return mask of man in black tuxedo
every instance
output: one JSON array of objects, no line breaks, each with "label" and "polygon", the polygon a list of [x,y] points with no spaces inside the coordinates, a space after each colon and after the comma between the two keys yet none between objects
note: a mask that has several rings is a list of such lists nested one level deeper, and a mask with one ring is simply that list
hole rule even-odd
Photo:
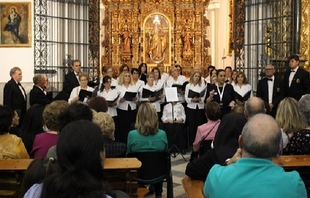
[{"label": "man in black tuxedo", "polygon": [[259,80],[257,87],[257,92],[256,96],[261,98],[264,101],[267,106],[265,107],[270,111],[266,111],[272,116],[275,117],[278,105],[283,98],[284,96],[283,83],[281,79],[277,78],[274,76],[275,70],[274,66],[270,64],[269,64],[265,66],[265,70],[266,78]]},{"label": "man in black tuxedo", "polygon": [[300,99],[302,95],[310,93],[310,85],[309,72],[308,72],[299,66],[299,58],[297,55],[293,55],[289,57],[289,64],[290,70],[287,71],[284,76],[285,96],[286,97],[292,97],[298,100]]},{"label": "man in black tuxedo", "polygon": [[68,96],[69,97],[71,93],[72,89],[80,85],[79,83],[78,76],[81,71],[81,62],[78,60],[73,60],[72,63],[72,69],[73,71],[65,75],[65,79],[63,85],[63,90]]},{"label": "man in black tuxedo", "polygon": [[40,104],[44,106],[48,104],[52,101],[52,92],[49,92],[48,89],[48,80],[46,76],[42,74],[36,74],[33,78],[34,85],[33,88],[30,92],[30,104],[31,106],[35,104]]},{"label": "man in black tuxedo", "polygon": [[20,68],[18,67],[13,67],[10,71],[11,80],[10,80],[5,84],[4,89],[3,100],[3,104],[8,106],[14,111],[15,109],[18,114],[19,112],[20,120],[20,124],[22,123],[25,113],[27,109],[27,98],[26,93],[24,89],[20,83],[22,79],[22,72]]}]

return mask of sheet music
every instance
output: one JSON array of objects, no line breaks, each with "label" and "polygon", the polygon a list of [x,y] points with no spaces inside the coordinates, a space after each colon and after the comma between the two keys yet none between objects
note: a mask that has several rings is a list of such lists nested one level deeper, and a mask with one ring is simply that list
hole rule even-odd
[{"label": "sheet music", "polygon": [[177,88],[178,87],[171,87],[169,88],[165,88],[165,92],[166,100],[167,102],[171,102],[178,101]]}]

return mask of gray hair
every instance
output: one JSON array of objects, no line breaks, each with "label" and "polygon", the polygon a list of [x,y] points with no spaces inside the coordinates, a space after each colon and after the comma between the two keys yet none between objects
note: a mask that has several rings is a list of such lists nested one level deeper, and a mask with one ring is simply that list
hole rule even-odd
[{"label": "gray hair", "polygon": [[10,75],[12,78],[12,76],[16,71],[20,71],[22,70],[18,67],[13,67],[10,71]]},{"label": "gray hair", "polygon": [[35,74],[35,76],[33,78],[33,82],[36,86],[44,77],[44,75],[42,74]]},{"label": "gray hair", "polygon": [[306,126],[310,126],[310,104],[309,106],[310,102],[310,94],[305,94],[307,95],[303,95],[299,101],[299,111],[301,114],[303,118],[304,122]]},{"label": "gray hair", "polygon": [[245,107],[244,105],[245,112],[247,117],[250,118],[257,114],[261,113],[265,113],[265,104],[263,100],[257,97],[253,97],[255,96],[251,97],[245,102]]},{"label": "gray hair", "polygon": [[242,145],[245,152],[254,157],[261,158],[272,158],[276,156],[278,152],[280,141],[282,137],[280,128],[274,119],[270,116],[266,114],[257,114],[248,120],[242,131]]}]

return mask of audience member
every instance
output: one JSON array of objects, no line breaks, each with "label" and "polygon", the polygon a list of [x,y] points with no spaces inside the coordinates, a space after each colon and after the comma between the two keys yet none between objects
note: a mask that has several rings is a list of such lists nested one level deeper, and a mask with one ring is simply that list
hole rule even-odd
[{"label": "audience member", "polygon": [[297,102],[294,98],[288,97],[282,100],[279,105],[278,108],[276,115],[276,120],[278,124],[281,129],[282,135],[281,149],[284,149],[288,143],[290,138],[292,137],[293,133],[301,130],[305,128],[304,127],[303,119],[298,109],[298,100]]},{"label": "audience member", "polygon": [[200,147],[200,142],[204,140],[213,140],[220,124],[220,114],[221,116],[220,106],[217,102],[213,101],[210,102],[205,104],[205,115],[207,119],[207,123],[206,123],[202,125],[198,126],[196,135],[195,140],[193,144],[193,152],[198,152]]},{"label": "audience member", "polygon": [[3,91],[3,104],[10,107],[12,111],[16,110],[19,114],[20,118],[20,125],[22,124],[27,108],[27,96],[25,91],[23,87],[20,82],[21,82],[22,78],[22,72],[20,68],[18,67],[14,67],[10,70],[10,74],[11,78],[5,85]]},{"label": "audience member", "polygon": [[259,113],[265,113],[264,102],[259,98],[255,97],[251,97],[248,101],[245,102],[245,110],[244,115],[237,113],[230,113],[226,115],[222,118],[213,142],[214,148],[209,150],[203,155],[199,158],[194,160],[187,165],[186,169],[185,174],[194,179],[205,181],[210,169],[211,169],[214,164],[221,164],[223,165],[229,162],[229,160],[234,154],[238,147],[238,138],[241,133],[242,129],[246,122],[246,118],[249,118]]},{"label": "audience member", "polygon": [[[93,113],[89,107],[81,103],[73,103],[68,106],[68,108],[66,108],[64,112],[63,112],[59,115],[60,125],[59,132],[61,132],[64,127],[68,124],[75,121],[81,120],[85,120],[92,121],[93,115]],[[57,159],[56,148],[56,146],[52,146],[48,151],[47,155],[45,156],[48,158],[52,157],[55,159]]]},{"label": "audience member", "polygon": [[267,77],[260,80],[259,81],[257,85],[257,91],[256,96],[259,97],[264,100],[266,104],[268,104],[270,110],[271,111],[267,113],[274,117],[275,117],[279,103],[283,98],[284,96],[283,83],[281,79],[274,76],[275,70],[274,66],[270,64],[266,65],[264,70]]},{"label": "audience member", "polygon": [[0,159],[27,159],[30,157],[29,156],[21,138],[17,137],[16,135],[10,134],[8,132],[10,127],[11,127],[13,116],[11,109],[7,106],[1,106],[0,104]]},{"label": "audience member", "polygon": [[105,157],[104,142],[100,128],[96,125],[88,121],[83,121],[78,121],[70,123],[62,130],[57,143],[57,149],[58,163],[61,171],[48,177],[41,183],[34,184],[27,192],[24,197],[27,198],[39,197],[43,198],[52,197],[100,197],[111,198],[111,196],[107,195],[105,184],[103,167]]},{"label": "audience member", "polygon": [[271,116],[262,114],[259,114],[252,117],[243,128],[242,133],[239,137],[239,148],[230,163],[237,162],[228,166],[214,165],[210,171],[204,186],[204,196],[209,198],[222,197],[230,197],[234,198],[245,197],[257,198],[266,197],[287,197],[294,198],[307,197],[305,186],[297,171],[285,172],[283,168],[273,163],[271,159],[276,156],[279,150],[279,145],[281,137],[280,128]]},{"label": "audience member", "polygon": [[59,168],[57,160],[53,158],[35,158],[30,164],[27,169],[23,178],[22,187],[21,186],[22,195],[24,195],[34,184],[38,183],[42,183],[44,179],[53,174],[56,173],[60,172],[60,168]]},{"label": "audience member", "polygon": [[33,144],[34,139],[36,135],[43,132],[43,119],[42,117],[45,106],[39,104],[35,104],[29,108],[25,115],[25,118],[22,125],[21,126],[20,131],[21,137],[29,155],[32,150]]},{"label": "audience member", "polygon": [[48,80],[46,76],[42,74],[35,74],[34,78],[33,76],[33,81],[34,85],[31,91],[30,92],[30,105],[39,104],[44,106],[48,104],[52,101],[52,91],[51,93],[48,89]]},{"label": "audience member", "polygon": [[294,132],[292,136],[289,140],[289,142],[284,150],[284,154],[297,155],[310,154],[310,104],[310,94],[305,94],[307,95],[302,96],[300,100],[299,101],[299,107],[298,107],[300,114],[301,112],[302,119],[304,123],[305,128],[301,130]]},{"label": "audience member", "polygon": [[9,133],[12,134],[16,135],[20,137],[20,129],[18,127],[20,122],[20,118],[16,110],[14,110],[13,113],[13,118],[11,126],[9,130]]},{"label": "audience member", "polygon": [[[79,101],[86,103],[91,96],[91,95],[94,90],[94,88],[88,86],[88,83],[89,77],[87,73],[81,73],[80,75],[79,73],[79,78],[80,86],[78,86],[72,89],[70,96],[68,100],[69,103],[73,103]],[[81,92],[82,90],[86,92]]]},{"label": "audience member", "polygon": [[108,103],[106,99],[103,97],[97,96],[93,98],[91,98],[88,102],[88,107],[95,110],[95,111],[100,112],[107,112],[108,110]]},{"label": "audience member", "polygon": [[[168,143],[166,133],[158,128],[159,124],[158,125],[158,120],[156,110],[154,106],[148,102],[144,102],[139,106],[137,115],[135,125],[136,130],[130,131],[128,135],[127,148],[127,153],[140,152],[145,152],[156,151],[163,152],[168,150]],[[162,181],[154,185],[156,197],[161,197],[162,193],[162,186],[163,182]],[[156,163],[156,159],[154,159],[154,163]]]},{"label": "audience member", "polygon": [[289,68],[284,75],[284,91],[285,97],[292,97],[298,100],[300,99],[302,95],[310,93],[310,85],[309,72],[305,70],[301,67],[299,65],[299,56],[297,55],[291,55],[289,58]]},{"label": "audience member", "polygon": [[32,150],[30,154],[31,158],[44,158],[46,155],[48,151],[52,146],[56,145],[58,139],[58,135],[60,130],[60,122],[59,118],[60,114],[64,112],[68,106],[67,102],[63,100],[58,100],[60,101],[55,101],[51,103],[46,106],[43,112],[43,124],[46,129],[46,133],[37,134],[34,139],[33,144]]},{"label": "audience member", "polygon": [[108,158],[113,157],[126,157],[127,145],[121,142],[116,142],[115,139],[114,134],[115,130],[115,126],[114,122],[112,118],[109,114],[103,112],[99,112],[93,116],[93,123],[97,124],[100,128],[102,132],[104,138],[105,146],[106,157]]}]

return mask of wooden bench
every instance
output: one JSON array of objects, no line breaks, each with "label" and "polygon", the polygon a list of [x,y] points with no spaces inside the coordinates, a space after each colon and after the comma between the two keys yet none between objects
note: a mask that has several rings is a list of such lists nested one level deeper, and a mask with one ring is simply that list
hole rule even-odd
[{"label": "wooden bench", "polygon": [[[137,182],[131,180],[136,176],[137,170],[141,167],[141,163],[138,159],[134,158],[106,158],[104,164],[104,170],[109,186],[113,189],[122,190],[131,196],[137,197],[137,190],[138,186]],[[32,159],[14,159],[9,160],[0,160],[0,191],[3,190],[2,192],[8,196],[0,195],[0,197],[21,197],[20,189],[24,174],[32,160]],[[8,182],[7,178],[11,178],[11,182]],[[16,181],[12,181],[14,177]]]}]

